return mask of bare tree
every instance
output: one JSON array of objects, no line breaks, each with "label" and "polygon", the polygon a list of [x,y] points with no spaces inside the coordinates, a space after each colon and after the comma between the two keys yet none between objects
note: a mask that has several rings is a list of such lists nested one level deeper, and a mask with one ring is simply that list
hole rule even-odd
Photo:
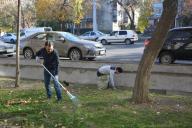
[{"label": "bare tree", "polygon": [[130,29],[135,30],[136,29],[135,26],[135,12],[138,7],[138,4],[139,6],[141,1],[135,0],[114,0],[114,3],[116,1],[124,10],[128,17],[130,21]]},{"label": "bare tree", "polygon": [[20,42],[20,28],[21,14],[21,4],[20,0],[18,0],[18,9],[17,24],[17,36],[16,51],[16,76],[15,87],[19,87],[20,79],[20,63],[19,59],[20,59],[19,53],[20,49],[19,51],[20,46],[19,48]]},{"label": "bare tree", "polygon": [[148,94],[149,90],[148,87],[151,74],[151,70],[155,60],[157,57],[159,52],[162,47],[166,36],[169,29],[173,23],[174,22],[177,11],[177,0],[164,0],[163,5],[163,12],[159,22],[155,31],[152,37],[149,47],[145,50],[139,65],[138,70],[135,81],[134,90],[133,88],[133,93],[132,97],[135,103],[141,103],[148,102],[149,100]]},{"label": "bare tree", "polygon": [[35,1],[33,0],[29,1],[31,2],[27,1],[25,2],[27,3],[23,3],[23,6],[21,8],[21,27],[24,28],[28,27],[28,28],[35,25],[36,21],[36,17],[35,6]]}]

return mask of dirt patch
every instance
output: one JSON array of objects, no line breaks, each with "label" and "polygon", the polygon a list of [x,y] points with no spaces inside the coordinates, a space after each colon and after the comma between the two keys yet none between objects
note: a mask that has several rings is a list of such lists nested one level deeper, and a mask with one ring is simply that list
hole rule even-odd
[{"label": "dirt patch", "polygon": [[[21,80],[20,83],[19,88],[22,89],[33,89],[37,88],[44,87],[43,82],[44,81],[38,80]],[[15,79],[9,78],[0,78],[0,89],[11,88],[15,88]]]}]

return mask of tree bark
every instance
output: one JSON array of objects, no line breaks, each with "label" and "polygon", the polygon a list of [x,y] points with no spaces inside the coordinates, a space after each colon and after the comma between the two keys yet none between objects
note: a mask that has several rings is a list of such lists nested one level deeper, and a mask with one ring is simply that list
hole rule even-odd
[{"label": "tree bark", "polygon": [[21,5],[20,0],[18,0],[18,9],[17,24],[17,36],[16,51],[16,76],[15,87],[19,87],[20,79],[20,60],[19,62],[20,58],[19,54],[20,50],[20,28],[21,14]]},{"label": "tree bark", "polygon": [[163,45],[163,43],[167,34],[167,33],[175,19],[175,18],[177,11],[177,0],[165,0],[163,3],[163,12],[156,29],[152,36],[152,38],[149,46],[145,50],[139,65],[138,67],[138,71],[136,76],[135,83],[133,90],[133,94],[132,97],[134,102],[137,103],[144,103],[149,101],[148,93],[149,91],[148,87],[151,74],[151,70],[155,60],[157,57],[159,52]]},{"label": "tree bark", "polygon": [[132,18],[131,22],[131,26],[130,29],[135,30],[136,29],[135,26],[135,12],[132,6],[129,8],[131,8]]},{"label": "tree bark", "polygon": [[135,23],[134,19],[134,15],[135,17],[134,13],[134,9],[130,6],[132,15],[132,17],[128,9],[121,1],[117,0],[117,3],[122,7],[123,7],[124,10],[126,14],[127,14],[130,21],[130,29],[135,30],[135,29],[134,21]]}]

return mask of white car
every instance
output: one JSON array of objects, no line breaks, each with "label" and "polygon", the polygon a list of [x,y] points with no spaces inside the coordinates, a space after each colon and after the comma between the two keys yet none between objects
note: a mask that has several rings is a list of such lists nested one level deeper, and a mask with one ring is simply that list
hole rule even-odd
[{"label": "white car", "polygon": [[15,53],[16,49],[16,45],[12,44],[9,44],[2,41],[0,41],[0,55],[5,55],[9,57],[13,56]]},{"label": "white car", "polygon": [[91,40],[95,41],[100,37],[105,35],[105,34],[99,31],[88,31],[90,32],[86,32],[78,37],[82,38],[80,39]]},{"label": "white car", "polygon": [[134,42],[138,40],[138,36],[136,32],[132,30],[121,30],[117,31],[114,31],[109,35],[102,36],[97,39],[97,41],[102,43],[103,44],[109,44],[113,43],[124,42],[126,44],[134,44]]},{"label": "white car", "polygon": [[2,37],[1,35],[1,39],[3,42],[12,43],[10,44],[15,44],[16,40],[16,35],[13,33],[8,33],[4,34]]}]

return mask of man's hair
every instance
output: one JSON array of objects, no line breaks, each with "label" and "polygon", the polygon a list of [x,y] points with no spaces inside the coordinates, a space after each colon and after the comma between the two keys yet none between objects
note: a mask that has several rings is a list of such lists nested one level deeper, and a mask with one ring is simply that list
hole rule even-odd
[{"label": "man's hair", "polygon": [[52,41],[46,41],[45,44],[45,46],[49,46],[49,47],[54,45]]},{"label": "man's hair", "polygon": [[123,71],[124,70],[120,67],[116,67],[116,71],[119,71],[117,72],[122,73]]}]

